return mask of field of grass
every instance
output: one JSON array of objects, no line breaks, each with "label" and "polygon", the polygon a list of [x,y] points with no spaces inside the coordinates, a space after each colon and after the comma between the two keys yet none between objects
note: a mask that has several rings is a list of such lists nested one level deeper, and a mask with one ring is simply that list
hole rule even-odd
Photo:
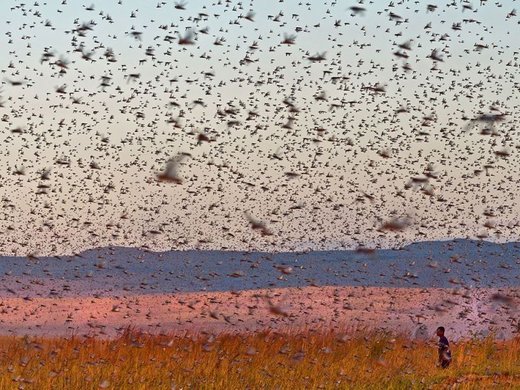
[{"label": "field of grass", "polygon": [[520,388],[520,338],[506,341],[496,341],[491,338],[452,342],[453,361],[451,366],[444,370],[436,367],[437,352],[434,338],[430,341],[413,341],[402,337],[379,333],[351,335],[309,330],[293,334],[265,332],[245,335],[147,335],[127,330],[121,337],[112,340],[76,337],[55,339],[8,337],[0,337],[0,389],[264,389],[332,389],[339,388],[396,389],[455,388],[459,389],[488,388]]}]

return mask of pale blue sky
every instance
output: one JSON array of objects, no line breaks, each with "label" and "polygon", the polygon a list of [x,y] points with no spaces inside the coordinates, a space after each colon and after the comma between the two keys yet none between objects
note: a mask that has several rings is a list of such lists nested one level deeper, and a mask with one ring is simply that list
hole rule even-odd
[{"label": "pale blue sky", "polygon": [[[201,247],[281,250],[285,249],[353,247],[360,244],[389,246],[407,241],[485,235],[494,240],[518,240],[518,158],[519,42],[515,38],[520,28],[516,1],[478,3],[436,2],[436,10],[427,12],[427,2],[364,2],[365,14],[353,15],[349,9],[355,2],[282,1],[222,2],[188,1],[184,10],[175,9],[175,2],[123,1],[72,1],[22,2],[9,0],[0,2],[0,11],[6,23],[0,23],[2,87],[2,162],[0,195],[4,197],[1,245],[4,253],[38,251],[56,253],[109,244],[171,248]],[[508,115],[496,126],[497,136],[479,136],[480,127],[464,133],[468,119],[491,111],[491,105]],[[156,174],[180,151],[193,155],[181,168],[184,184],[157,183]],[[403,232],[378,232],[382,222],[406,214],[414,222]],[[430,162],[440,174],[421,187],[405,188],[410,178],[420,176]],[[263,237],[249,226],[243,212],[248,212],[267,224],[274,235]],[[194,45],[179,46],[178,39],[189,28],[196,32]],[[400,44],[412,39],[408,60],[394,56]],[[60,75],[55,61],[61,57],[71,62],[66,74]],[[436,48],[444,59],[434,69],[430,53]],[[387,91],[378,95],[362,88],[380,83]],[[93,20],[92,30],[81,36],[74,29]],[[214,142],[197,144],[196,133],[205,132]],[[50,167],[52,180],[40,182],[39,171]],[[279,45],[285,34],[295,35],[294,45]],[[313,64],[307,57],[324,52],[326,60]],[[216,111],[232,107],[239,111],[221,118]],[[175,128],[165,120],[180,116],[181,128]],[[110,63],[104,55],[107,48],[113,49],[116,61]],[[72,160],[69,168],[55,162],[65,155]],[[79,48],[92,53],[92,62],[81,58]],[[496,209],[496,218],[482,215],[486,207]],[[99,88],[102,75],[111,77],[108,87]],[[285,98],[292,100],[299,112],[290,113]],[[512,154],[505,159],[493,153],[504,148]],[[56,56],[41,64],[45,49]],[[296,117],[291,130],[284,127],[290,115]],[[24,86],[10,86],[9,81],[28,80]],[[390,149],[392,157],[384,159],[377,152]],[[140,81],[128,81],[128,74],[139,73]],[[251,9],[255,12],[254,21],[243,19]],[[324,90],[327,102],[313,99]],[[131,36],[131,31],[142,32],[140,41]],[[297,179],[288,179],[286,172],[299,173]],[[488,164],[490,175],[478,174]],[[213,45],[220,37],[226,39],[222,46]],[[402,66],[406,61],[413,71],[405,72]],[[55,92],[59,86],[66,86],[64,94]],[[205,108],[192,104],[202,98]],[[409,113],[395,114],[404,105]],[[228,127],[228,120],[236,120],[240,124]],[[278,149],[282,159],[271,158]],[[101,169],[91,169],[90,162],[98,164]],[[72,104],[72,98],[81,99],[81,104]],[[12,174],[23,167],[24,175]],[[248,119],[248,111],[259,113]]]}]

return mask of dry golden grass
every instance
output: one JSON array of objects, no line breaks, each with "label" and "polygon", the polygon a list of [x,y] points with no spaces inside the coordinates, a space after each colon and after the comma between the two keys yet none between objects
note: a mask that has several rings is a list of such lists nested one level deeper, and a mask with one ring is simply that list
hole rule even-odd
[{"label": "dry golden grass", "polygon": [[0,389],[265,389],[329,389],[338,388],[395,389],[456,388],[460,389],[491,388],[520,388],[520,339],[497,341],[491,339],[451,342],[454,359],[450,368],[444,370],[436,367],[437,352],[434,342],[414,341],[401,337],[378,333],[351,336],[328,332],[309,330],[293,334],[264,332],[254,334],[188,335],[146,335],[129,330],[117,339],[82,338],[78,337],[53,339],[0,337]]}]

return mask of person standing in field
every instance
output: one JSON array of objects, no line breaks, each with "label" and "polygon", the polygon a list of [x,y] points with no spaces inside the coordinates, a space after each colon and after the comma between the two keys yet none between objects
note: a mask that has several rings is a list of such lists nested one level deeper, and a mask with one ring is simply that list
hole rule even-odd
[{"label": "person standing in field", "polygon": [[451,352],[449,348],[449,344],[448,340],[445,336],[445,328],[441,326],[437,328],[436,334],[439,338],[438,346],[439,360],[439,364],[442,368],[446,368],[450,365],[452,357],[451,356]]}]

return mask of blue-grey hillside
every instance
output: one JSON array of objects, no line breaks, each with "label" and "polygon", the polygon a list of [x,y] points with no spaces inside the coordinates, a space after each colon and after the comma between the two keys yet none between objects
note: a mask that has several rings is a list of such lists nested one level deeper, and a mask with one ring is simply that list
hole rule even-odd
[{"label": "blue-grey hillside", "polygon": [[101,295],[170,293],[194,291],[219,291],[252,289],[276,287],[331,286],[367,286],[439,288],[478,287],[512,287],[520,285],[520,243],[498,244],[484,241],[462,240],[419,242],[397,249],[383,249],[372,252],[351,250],[271,253],[204,250],[153,252],[145,249],[118,247],[96,248],[71,256],[62,256],[34,258],[20,257],[4,257],[0,259],[2,296],[63,296],[97,294]]}]

